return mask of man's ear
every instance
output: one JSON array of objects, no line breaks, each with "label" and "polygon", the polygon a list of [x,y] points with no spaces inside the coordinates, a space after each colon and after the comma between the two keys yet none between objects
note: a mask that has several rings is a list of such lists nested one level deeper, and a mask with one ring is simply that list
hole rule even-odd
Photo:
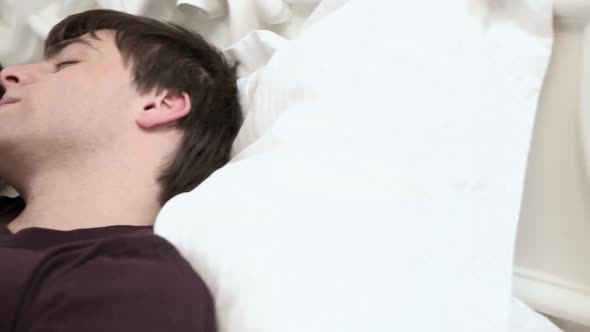
[{"label": "man's ear", "polygon": [[190,98],[186,92],[178,94],[173,93],[167,90],[163,90],[158,94],[145,99],[143,103],[143,110],[137,116],[136,121],[139,126],[146,129],[161,125],[167,125],[185,116],[190,112],[191,106],[191,102]]}]

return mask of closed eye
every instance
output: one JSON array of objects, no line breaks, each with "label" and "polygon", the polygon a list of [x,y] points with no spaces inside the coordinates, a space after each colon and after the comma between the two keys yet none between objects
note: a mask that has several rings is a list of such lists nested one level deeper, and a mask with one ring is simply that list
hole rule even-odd
[{"label": "closed eye", "polygon": [[56,72],[64,68],[65,67],[78,63],[80,61],[62,61],[64,62],[60,62],[56,64],[55,65],[55,71],[53,72]]}]

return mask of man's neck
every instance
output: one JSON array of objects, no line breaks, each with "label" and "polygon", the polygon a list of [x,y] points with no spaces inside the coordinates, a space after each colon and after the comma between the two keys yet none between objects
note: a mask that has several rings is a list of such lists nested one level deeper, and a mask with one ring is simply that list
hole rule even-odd
[{"label": "man's neck", "polygon": [[157,199],[157,187],[155,183],[148,185],[134,182],[132,177],[115,179],[107,177],[101,178],[96,177],[92,179],[87,176],[77,178],[71,174],[58,175],[53,173],[49,181],[43,181],[38,178],[30,182],[30,186],[23,191],[22,195],[26,202],[26,208],[13,220],[6,226],[13,234],[25,228],[36,227],[60,230],[70,230],[84,228],[92,228],[116,225],[153,225],[160,209]]}]

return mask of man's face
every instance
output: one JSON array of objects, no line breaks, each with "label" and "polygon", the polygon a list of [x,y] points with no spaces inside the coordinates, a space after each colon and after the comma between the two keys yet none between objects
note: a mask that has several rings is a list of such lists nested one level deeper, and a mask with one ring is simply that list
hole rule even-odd
[{"label": "man's face", "polygon": [[0,158],[7,153],[19,155],[37,155],[41,160],[45,156],[58,154],[74,156],[104,151],[117,142],[134,124],[134,112],[139,106],[139,95],[131,84],[132,78],[129,70],[124,67],[122,59],[114,41],[114,32],[106,30],[97,31],[98,40],[85,35],[80,38],[81,42],[71,43],[60,52],[39,63],[5,68],[0,75],[1,82],[6,88],[6,92],[0,103]]}]

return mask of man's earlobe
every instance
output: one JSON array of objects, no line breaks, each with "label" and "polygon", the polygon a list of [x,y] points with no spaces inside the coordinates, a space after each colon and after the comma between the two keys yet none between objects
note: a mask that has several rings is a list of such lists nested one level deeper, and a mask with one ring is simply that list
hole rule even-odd
[{"label": "man's earlobe", "polygon": [[190,112],[191,106],[191,101],[189,95],[184,92],[180,94],[173,94],[166,91],[163,92],[149,100],[146,100],[142,111],[138,115],[136,121],[139,126],[146,129],[161,125],[167,125],[185,116]]}]

